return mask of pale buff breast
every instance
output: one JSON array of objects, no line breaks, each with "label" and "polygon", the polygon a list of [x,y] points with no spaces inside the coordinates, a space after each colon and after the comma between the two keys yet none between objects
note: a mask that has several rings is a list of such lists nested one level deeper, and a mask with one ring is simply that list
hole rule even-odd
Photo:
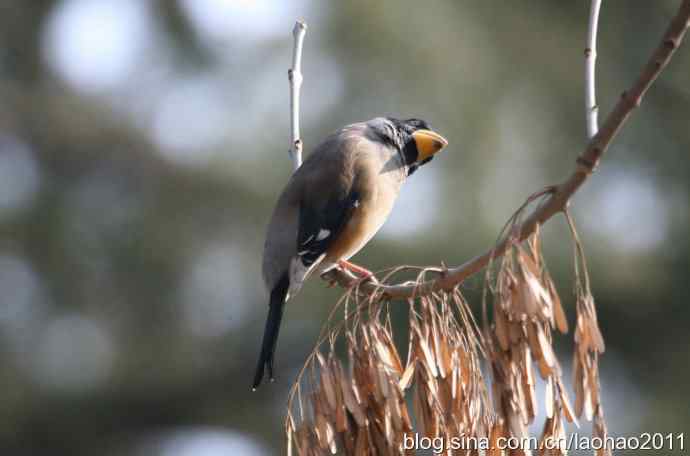
[{"label": "pale buff breast", "polygon": [[330,248],[327,256],[324,260],[324,266],[336,263],[340,260],[347,260],[361,250],[374,236],[386,221],[394,205],[402,182],[398,170],[392,170],[382,174],[377,180],[373,192],[367,197],[362,199],[353,211],[352,217],[338,238]]}]

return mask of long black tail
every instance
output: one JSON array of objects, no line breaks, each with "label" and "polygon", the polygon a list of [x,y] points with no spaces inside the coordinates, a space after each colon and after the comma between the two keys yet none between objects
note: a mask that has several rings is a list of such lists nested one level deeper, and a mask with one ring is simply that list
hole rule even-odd
[{"label": "long black tail", "polygon": [[264,368],[268,369],[269,380],[274,381],[273,370],[273,360],[283,314],[286,297],[289,286],[289,279],[287,271],[281,278],[271,292],[268,317],[267,317],[261,350],[252,387],[254,391],[262,382],[264,375]]}]

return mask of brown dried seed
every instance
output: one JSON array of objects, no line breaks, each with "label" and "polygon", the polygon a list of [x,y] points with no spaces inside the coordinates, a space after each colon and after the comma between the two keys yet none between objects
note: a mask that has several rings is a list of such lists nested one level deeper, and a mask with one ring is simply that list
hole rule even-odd
[{"label": "brown dried seed", "polygon": [[361,429],[358,433],[357,439],[355,447],[355,456],[367,456],[370,454],[369,451],[370,444],[369,443],[369,434],[368,430]]},{"label": "brown dried seed", "polygon": [[455,354],[458,360],[458,369],[461,376],[461,384],[463,387],[467,387],[470,385],[471,379],[470,377],[472,372],[477,372],[472,369],[476,366],[472,365],[469,355],[467,351],[462,349],[456,349]]},{"label": "brown dried seed", "polygon": [[526,402],[528,409],[529,424],[533,421],[538,407],[536,396],[534,380],[532,375],[531,358],[529,350],[526,344],[523,343],[523,351],[524,357],[523,361],[522,374],[523,387],[526,397]]},{"label": "brown dried seed", "polygon": [[500,456],[504,453],[499,444],[499,438],[505,437],[504,432],[502,426],[500,422],[496,422],[492,427],[489,437],[489,449],[486,456]]},{"label": "brown dried seed", "polygon": [[300,456],[307,456],[312,446],[312,428],[304,424],[298,428],[295,434],[295,444],[297,451]]},{"label": "brown dried seed", "polygon": [[377,335],[377,342],[376,347],[382,360],[386,365],[394,370],[399,375],[401,375],[403,370],[400,358],[389,334],[384,328],[378,328]]},{"label": "brown dried seed", "polygon": [[391,454],[388,450],[388,446],[386,442],[386,439],[384,434],[385,430],[377,426],[373,426],[370,433],[371,435],[371,440],[373,441],[374,445],[370,450],[373,454],[378,455],[387,456]]},{"label": "brown dried seed", "polygon": [[605,349],[605,345],[603,337],[601,333],[597,322],[595,318],[588,318],[589,328],[589,333],[592,340],[593,345],[592,349],[599,353],[604,353]]},{"label": "brown dried seed", "polygon": [[452,371],[453,367],[451,353],[452,353],[452,349],[449,344],[449,337],[441,338],[439,346],[439,350],[436,355],[437,363],[438,361],[439,370],[443,372],[442,378],[444,378]]},{"label": "brown dried seed", "polygon": [[325,450],[330,450],[332,454],[335,454],[337,449],[335,441],[335,437],[331,423],[321,414],[316,416],[316,427],[317,435],[321,448]]},{"label": "brown dried seed", "polygon": [[531,353],[529,347],[527,343],[523,342],[521,346],[522,356],[523,372],[526,378],[527,384],[534,386],[535,384],[533,376],[532,367],[532,358]]},{"label": "brown dried seed", "polygon": [[335,434],[333,431],[333,425],[327,420],[324,426],[326,441],[328,444],[328,448],[331,452],[331,454],[336,454],[338,449],[336,445],[335,438]]},{"label": "brown dried seed", "polygon": [[523,336],[522,327],[523,323],[518,321],[514,321],[509,324],[509,338],[511,344],[516,345],[522,340]]},{"label": "brown dried seed", "polygon": [[532,258],[521,246],[517,245],[518,255],[518,263],[523,271],[527,271],[537,277],[541,275],[541,271],[537,263],[539,256],[538,252]]},{"label": "brown dried seed", "polygon": [[422,435],[428,436],[428,425],[426,421],[426,416],[424,411],[424,407],[423,403],[424,401],[421,382],[418,381],[415,387],[413,395],[413,408],[417,423],[419,433]]},{"label": "brown dried seed", "polygon": [[398,431],[404,430],[404,426],[401,414],[400,401],[403,398],[396,395],[391,395],[388,399],[386,408],[388,413],[390,413],[392,424],[395,430]]},{"label": "brown dried seed", "polygon": [[421,353],[418,354],[420,359],[425,367],[429,370],[430,374],[434,377],[438,377],[438,372],[436,367],[436,363],[434,357],[428,344],[426,338],[417,336],[418,346]]},{"label": "brown dried seed", "polygon": [[338,360],[334,360],[331,365],[332,367],[332,373],[336,398],[335,416],[336,428],[336,432],[345,432],[348,428],[348,421],[346,411],[346,407],[343,396],[342,388],[340,384],[341,380],[339,373],[343,371],[342,366]]},{"label": "brown dried seed", "polygon": [[527,396],[527,392],[524,390],[523,383],[518,376],[514,376],[512,380],[513,387],[516,394],[515,401],[515,408],[519,413],[524,424],[530,424],[529,409],[528,400]]},{"label": "brown dried seed", "polygon": [[535,231],[532,236],[528,237],[528,245],[530,248],[530,252],[535,262],[539,263],[541,256],[541,249],[540,224],[535,225]]},{"label": "brown dried seed", "polygon": [[515,283],[510,285],[510,300],[507,306],[510,321],[520,321],[526,318],[527,314],[527,303],[523,294],[523,290],[525,290],[523,279]]},{"label": "brown dried seed", "polygon": [[433,351],[435,359],[439,374],[443,378],[445,378],[446,372],[444,368],[443,362],[441,358],[441,341],[440,332],[438,326],[438,320],[434,314],[432,314],[430,320],[431,323],[430,328],[430,347]]},{"label": "brown dried seed", "polygon": [[581,382],[582,378],[582,369],[580,357],[579,353],[576,351],[573,356],[572,371],[572,380],[573,384]]},{"label": "brown dried seed", "polygon": [[591,392],[593,408],[596,409],[600,402],[599,397],[598,369],[597,365],[595,363],[588,377],[588,385]]},{"label": "brown dried seed", "polygon": [[[576,317],[576,322],[574,340],[576,344],[584,346],[586,350],[587,342],[582,338],[586,337],[585,330],[584,318],[581,312],[578,310]],[[579,304],[578,307],[579,310]]]},{"label": "brown dried seed", "polygon": [[[291,424],[288,424],[287,429],[287,456],[293,456],[293,440],[295,437],[293,428]],[[288,416],[289,422],[292,422],[292,418],[289,412],[288,411]]]},{"label": "brown dried seed", "polygon": [[509,427],[513,436],[517,437],[519,439],[527,436],[527,430],[525,425],[519,414],[513,410],[509,410],[506,415]]},{"label": "brown dried seed", "polygon": [[377,370],[378,374],[376,378],[377,378],[377,382],[378,388],[383,398],[387,398],[390,396],[391,392],[389,383],[389,379],[385,369],[381,365]]},{"label": "brown dried seed", "polygon": [[453,400],[452,383],[452,379],[449,377],[445,379],[439,379],[438,384],[438,389],[439,393],[438,396],[442,407],[444,411],[449,412],[453,407],[454,402]]},{"label": "brown dried seed", "polygon": [[581,418],[584,407],[585,397],[584,390],[582,385],[582,381],[574,383],[575,395],[575,407],[574,412],[576,417]]},{"label": "brown dried seed", "polygon": [[[603,441],[605,441],[608,435],[605,423],[599,414],[597,414],[594,420],[593,433],[595,437],[597,437]],[[610,456],[611,452],[610,448],[606,447],[596,450],[595,455],[598,456]]]},{"label": "brown dried seed", "polygon": [[[538,276],[531,274],[523,269],[523,276],[524,280],[522,288],[523,290],[523,299],[529,299],[525,306],[529,316],[533,316],[537,314],[544,305],[551,310],[552,304],[550,295],[537,278]],[[550,311],[545,316],[550,316]]]},{"label": "brown dried seed", "polygon": [[508,331],[509,331],[508,327],[509,323],[505,315],[502,310],[498,308],[498,306],[494,305],[494,311],[495,331],[496,337],[502,350],[508,350],[510,344]]},{"label": "brown dried seed", "polygon": [[390,409],[386,407],[384,414],[384,420],[383,433],[387,443],[386,447],[393,447],[395,443],[395,437],[392,419]]},{"label": "brown dried seed", "polygon": [[317,358],[318,358],[321,365],[321,389],[325,394],[328,406],[327,410],[333,411],[336,410],[337,405],[335,389],[335,384],[332,371],[329,365],[326,364],[320,354],[317,354]]},{"label": "brown dried seed", "polygon": [[556,326],[562,334],[566,334],[568,331],[568,325],[567,318],[563,309],[561,301],[554,284],[552,280],[549,280],[548,284],[549,286],[549,292],[553,306],[553,313]]},{"label": "brown dried seed", "polygon": [[399,387],[401,391],[403,391],[410,387],[415,371],[415,367],[417,362],[415,357],[413,358],[404,371],[399,382]]},{"label": "brown dried seed", "polygon": [[544,359],[545,358],[540,358],[537,363],[539,370],[539,371],[541,378],[545,380],[554,374],[554,370],[550,367],[548,365]]},{"label": "brown dried seed", "polygon": [[543,328],[541,326],[537,326],[537,337],[543,358],[547,365],[552,368],[557,364],[557,361],[550,342],[547,338]]},{"label": "brown dried seed", "polygon": [[523,376],[522,390],[523,388],[525,395],[525,402],[527,410],[527,424],[532,423],[535,417],[538,406],[535,389],[534,385],[529,385]]},{"label": "brown dried seed", "polygon": [[559,379],[556,384],[556,386],[558,389],[560,397],[562,407],[567,421],[574,423],[579,428],[579,424],[575,412],[574,412],[569,399],[562,382]]},{"label": "brown dried seed", "polygon": [[358,426],[363,427],[367,426],[367,419],[365,415],[364,410],[353,394],[353,388],[357,388],[353,385],[352,386],[344,379],[340,379],[339,383],[343,394],[343,398],[345,405],[353,416]]},{"label": "brown dried seed", "polygon": [[408,409],[407,404],[406,402],[399,402],[401,414],[401,416],[403,423],[403,429],[407,432],[411,430],[412,430],[412,424]]},{"label": "brown dried seed", "polygon": [[537,324],[532,322],[528,322],[525,327],[527,335],[527,339],[534,359],[537,361],[543,357],[541,349],[537,335]]}]

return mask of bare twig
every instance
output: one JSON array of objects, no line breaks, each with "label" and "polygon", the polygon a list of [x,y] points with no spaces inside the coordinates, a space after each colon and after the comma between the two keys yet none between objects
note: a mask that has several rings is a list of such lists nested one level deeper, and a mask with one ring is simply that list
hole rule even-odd
[{"label": "bare twig", "polygon": [[288,71],[288,76],[290,87],[290,104],[291,110],[290,114],[291,128],[291,134],[289,154],[293,162],[293,167],[296,171],[302,164],[302,157],[303,143],[300,136],[299,120],[300,104],[300,92],[303,79],[301,68],[302,52],[304,39],[307,28],[307,24],[301,21],[297,21],[293,29],[294,45],[293,49],[292,66]]},{"label": "bare twig", "polygon": [[[606,118],[600,130],[589,141],[585,149],[577,158],[575,169],[566,181],[555,187],[550,197],[533,211],[519,227],[519,239],[523,240],[533,233],[538,225],[542,225],[556,214],[563,211],[567,206],[571,198],[596,168],[602,156],[622,126],[635,108],[639,106],[646,92],[669,62],[675,51],[680,45],[690,24],[690,0],[683,0],[679,9],[666,31],[660,43],[629,90],[624,92],[616,105]],[[484,268],[491,259],[503,255],[510,243],[508,237],[504,239],[487,252],[473,258],[457,267],[448,269],[446,273],[436,279],[419,284],[409,283],[387,285],[364,283],[360,285],[360,290],[368,293],[376,292],[392,298],[407,298],[429,293],[441,289],[450,289]],[[330,280],[336,280],[341,286],[350,287],[356,278],[351,274],[338,270],[333,270],[324,277]]]},{"label": "bare twig", "polygon": [[584,52],[585,54],[585,114],[586,120],[587,138],[590,139],[598,132],[598,107],[596,103],[596,77],[595,70],[597,55],[596,45],[597,41],[598,21],[601,4],[601,0],[592,0],[590,12],[586,47]]}]

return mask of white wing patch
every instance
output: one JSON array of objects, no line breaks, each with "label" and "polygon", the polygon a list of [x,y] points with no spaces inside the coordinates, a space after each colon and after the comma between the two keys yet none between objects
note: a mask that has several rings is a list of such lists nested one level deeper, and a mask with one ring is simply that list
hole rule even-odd
[{"label": "white wing patch", "polygon": [[331,231],[326,229],[321,229],[318,234],[316,238],[317,241],[321,241],[327,238],[331,233]]}]

